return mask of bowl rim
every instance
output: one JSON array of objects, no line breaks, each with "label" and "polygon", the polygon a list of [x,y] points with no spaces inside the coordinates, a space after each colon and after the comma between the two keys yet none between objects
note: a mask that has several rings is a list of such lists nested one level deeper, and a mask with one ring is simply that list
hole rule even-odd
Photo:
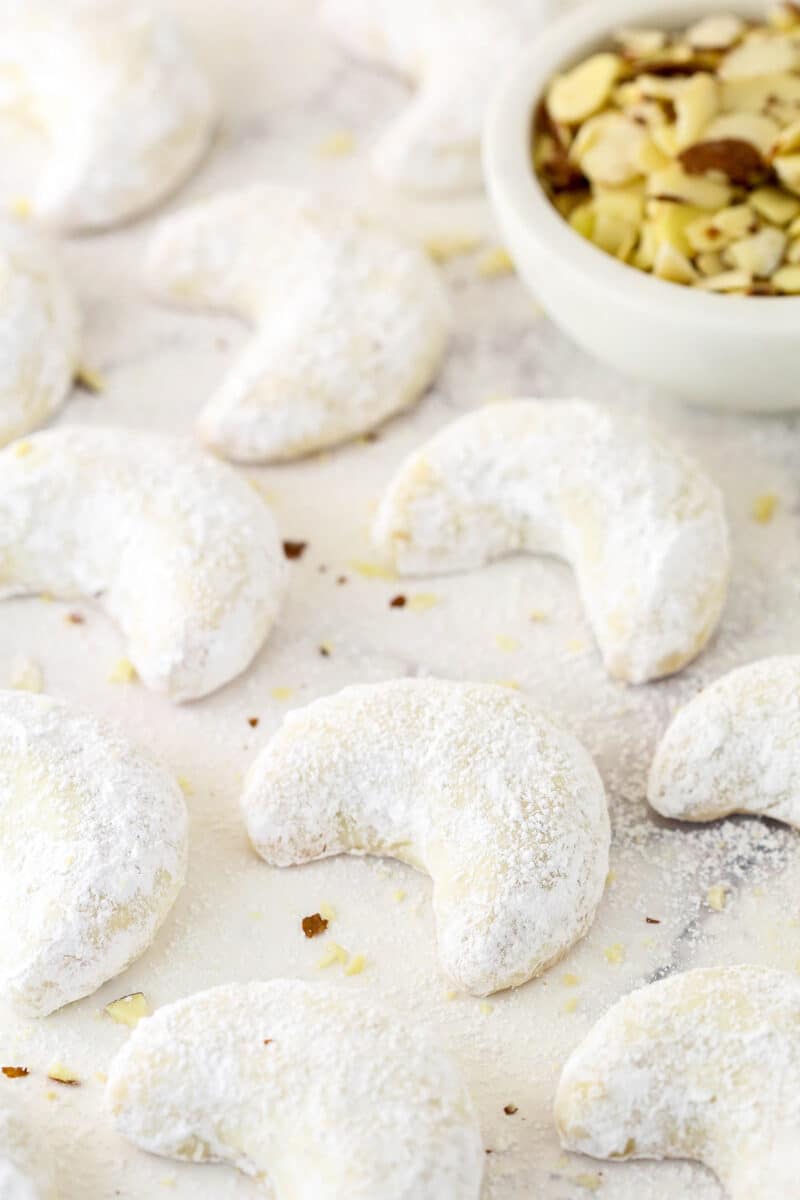
[{"label": "bowl rim", "polygon": [[746,335],[758,332],[769,335],[794,333],[800,339],[800,296],[753,297],[707,293],[663,280],[616,260],[578,234],[554,207],[534,171],[530,155],[530,132],[534,111],[547,83],[557,72],[577,62],[585,54],[610,41],[613,31],[628,26],[682,26],[714,12],[735,12],[747,17],[764,16],[768,0],[602,0],[602,4],[582,6],[548,25],[519,57],[498,87],[489,105],[483,139],[483,162],[488,192],[496,208],[510,208],[538,251],[545,247],[551,259],[561,259],[589,283],[614,293],[623,304],[638,305],[673,325],[676,320],[699,321]]}]

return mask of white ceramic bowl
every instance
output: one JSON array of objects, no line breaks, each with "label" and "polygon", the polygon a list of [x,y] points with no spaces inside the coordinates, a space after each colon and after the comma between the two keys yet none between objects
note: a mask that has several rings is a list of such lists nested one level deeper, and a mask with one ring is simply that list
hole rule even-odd
[{"label": "white ceramic bowl", "polygon": [[612,32],[625,26],[681,28],[709,12],[730,11],[763,19],[768,0],[592,0],[542,33],[532,47],[523,53],[494,99],[488,116],[484,145],[484,165],[488,190],[506,245],[521,276],[551,318],[581,346],[622,371],[696,402],[733,409],[775,411],[800,408],[800,297],[749,297],[707,294],[664,281],[622,264],[578,235],[553,207],[533,171],[530,150],[532,114],[550,79],[601,46],[608,46]]}]

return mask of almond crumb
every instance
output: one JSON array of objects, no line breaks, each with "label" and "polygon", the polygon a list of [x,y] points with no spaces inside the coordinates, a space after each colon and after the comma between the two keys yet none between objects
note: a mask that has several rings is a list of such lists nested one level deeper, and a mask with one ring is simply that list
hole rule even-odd
[{"label": "almond crumb", "polygon": [[328,921],[318,912],[302,918],[301,924],[303,932],[307,938],[311,939],[325,932],[328,926]]},{"label": "almond crumb", "polygon": [[329,923],[336,919],[336,912],[333,906],[327,903],[322,903],[319,908],[320,915]]},{"label": "almond crumb", "polygon": [[565,973],[562,977],[562,983],[568,987],[577,987],[580,983],[580,978],[577,974],[571,973]]},{"label": "almond crumb", "polygon": [[270,694],[273,699],[280,702],[288,701],[292,696],[294,692],[293,688],[285,686],[278,686],[270,689]]},{"label": "almond crumb", "polygon": [[345,967],[344,974],[348,976],[354,976],[362,973],[366,964],[366,957],[362,954],[355,954]]},{"label": "almond crumb", "polygon": [[579,1004],[579,996],[570,996],[564,1003],[563,1008],[564,1012],[571,1014],[577,1011]]},{"label": "almond crumb", "polygon": [[185,796],[189,797],[194,794],[194,789],[189,779],[183,775],[178,775],[177,781],[181,790]]},{"label": "almond crumb", "polygon": [[725,885],[719,884],[709,888],[706,895],[706,900],[708,907],[715,911],[720,912],[725,909],[727,901],[727,889]]},{"label": "almond crumb", "polygon": [[30,202],[25,196],[19,196],[12,199],[9,203],[8,209],[10,214],[18,220],[25,220],[29,219],[32,213],[32,207]]},{"label": "almond crumb", "polygon": [[449,235],[433,235],[425,240],[424,247],[431,258],[436,262],[442,264],[475,251],[481,245],[481,238],[467,234],[459,234]]},{"label": "almond crumb", "polygon": [[151,1011],[145,996],[142,992],[136,992],[122,997],[106,1005],[103,1010],[114,1022],[134,1028],[142,1018],[149,1016]]},{"label": "almond crumb", "polygon": [[406,891],[402,889],[396,889],[393,893],[393,900],[397,903],[403,902],[406,898]]},{"label": "almond crumb", "polygon": [[33,449],[33,444],[28,440],[20,440],[13,444],[13,452],[16,457],[25,457],[31,454]]},{"label": "almond crumb", "polygon": [[136,681],[137,677],[137,672],[132,662],[127,658],[120,658],[112,668],[108,676],[108,681],[112,683],[130,684]]},{"label": "almond crumb", "polygon": [[349,959],[349,952],[336,942],[330,942],[327,946],[317,965],[320,968],[325,969],[337,963],[346,964]]},{"label": "almond crumb", "polygon": [[69,1068],[60,1062],[56,1062],[49,1068],[47,1078],[65,1086],[75,1087],[80,1086],[80,1081]]},{"label": "almond crumb", "polygon": [[480,1012],[484,1015],[489,1016],[493,1011],[493,1005],[488,1002],[482,1002],[479,1007]]},{"label": "almond crumb", "polygon": [[618,942],[609,946],[604,949],[604,955],[608,963],[612,965],[620,964],[625,961],[625,949],[622,943]]},{"label": "almond crumb", "polygon": [[512,652],[518,648],[519,642],[515,639],[509,636],[502,634],[495,635],[495,643],[498,648],[506,652]]},{"label": "almond crumb", "polygon": [[356,145],[356,139],[352,132],[345,130],[340,130],[332,132],[317,145],[317,154],[323,157],[332,158],[347,156],[354,152]]},{"label": "almond crumb", "polygon": [[495,247],[480,255],[477,261],[477,271],[480,278],[489,279],[514,273],[514,264],[508,252],[503,247]]},{"label": "almond crumb", "polygon": [[771,522],[775,514],[778,503],[778,498],[775,494],[770,492],[757,496],[753,503],[752,510],[752,516],[755,521],[761,524],[767,524]]},{"label": "almond crumb", "polygon": [[84,364],[79,366],[76,371],[74,378],[75,386],[92,394],[97,394],[102,393],[105,389],[105,382],[101,374]]},{"label": "almond crumb", "polygon": [[440,597],[432,593],[421,593],[408,597],[407,603],[410,610],[420,612],[425,611],[437,605],[440,601]]},{"label": "almond crumb", "polygon": [[397,578],[396,572],[391,568],[384,565],[362,560],[353,560],[348,564],[350,568],[365,578],[374,579],[393,580]]},{"label": "almond crumb", "polygon": [[37,694],[42,692],[44,685],[44,678],[42,668],[35,660],[28,658],[18,658],[13,665],[10,683],[12,689],[30,692]]}]

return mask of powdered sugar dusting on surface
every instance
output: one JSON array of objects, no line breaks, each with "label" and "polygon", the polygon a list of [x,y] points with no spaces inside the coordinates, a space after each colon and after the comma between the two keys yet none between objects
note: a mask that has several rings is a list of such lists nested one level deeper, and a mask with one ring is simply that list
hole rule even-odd
[{"label": "powdered sugar dusting on surface", "polygon": [[[142,1195],[187,1200],[253,1200],[253,1184],[230,1170],[170,1163],[130,1148],[103,1115],[103,1086],[97,1079],[128,1032],[97,1013],[104,1003],[142,989],[154,1008],[202,989],[236,980],[294,977],[327,981],[369,999],[375,988],[402,1017],[436,1037],[457,1059],[475,1098],[484,1136],[488,1200],[587,1200],[719,1200],[723,1192],[708,1171],[691,1163],[604,1163],[561,1151],[551,1117],[556,1084],[567,1055],[608,1007],[635,986],[675,969],[743,962],[793,970],[800,961],[800,843],[796,831],[763,819],[733,817],[704,827],[666,822],[647,808],[644,791],[652,754],[674,711],[724,672],[768,655],[800,653],[797,620],[800,572],[800,427],[797,416],[744,418],[692,410],[626,380],[582,354],[541,317],[517,279],[480,279],[473,254],[444,267],[455,310],[455,341],[435,388],[424,403],[380,431],[378,440],[279,468],[251,470],[275,509],[283,536],[309,543],[293,570],[287,602],[265,649],[235,684],[197,704],[177,707],[145,688],[110,686],[106,674],[121,652],[118,630],[89,602],[7,601],[0,612],[0,678],[7,679],[20,653],[40,661],[49,691],[113,719],[192,784],[189,880],[152,948],[121,977],[42,1022],[22,1022],[0,1005],[0,1061],[29,1065],[29,1079],[0,1082],[0,1098],[21,1108],[34,1131],[45,1127],[65,1200],[141,1200]],[[532,704],[578,737],[595,758],[606,786],[612,821],[611,878],[591,929],[555,969],[519,989],[483,1001],[451,993],[437,958],[428,879],[399,863],[341,857],[291,870],[270,869],[248,846],[238,804],[244,773],[288,710],[349,685],[425,675],[515,683]],[[350,563],[377,560],[367,532],[379,497],[400,460],[459,416],[495,397],[583,395],[621,412],[644,412],[666,428],[722,489],[731,530],[732,580],[719,628],[704,652],[681,673],[659,684],[630,688],[606,676],[569,568],[555,560],[522,555],[467,574],[418,581],[364,577]],[[264,178],[289,180],[391,210],[402,229],[474,230],[476,204],[399,205],[374,185],[366,151],[409,95],[405,87],[338,54],[310,4],[279,0],[263,5],[175,0],[228,98],[228,134],[190,190],[194,197]],[[61,410],[59,425],[122,425],[187,436],[204,399],[230,367],[247,334],[229,320],[171,313],[143,302],[137,280],[150,229],[138,226],[122,234],[67,246],[68,264],[87,316],[88,347],[107,384],[102,397],[81,396]],[[330,938],[367,960],[362,975],[316,966]],[[353,130],[357,151],[339,160],[323,159],[314,150],[333,127]],[[306,940],[299,922],[327,901],[338,914],[324,937]],[[48,1085],[45,1071],[58,1057],[82,1077],[79,1089]],[[434,593],[439,601],[425,612],[388,607],[394,595]],[[770,524],[753,521],[753,501],[768,492],[779,500]],[[729,890],[723,912],[707,906],[708,888],[724,882]],[[82,626],[65,621],[75,608],[87,618]]]},{"label": "powdered sugar dusting on surface", "polygon": [[41,1016],[90,993],[120,971],[149,946],[185,880],[187,849],[186,807],[178,786],[168,773],[130,745],[116,730],[49,698],[14,692],[0,692],[0,848],[5,866],[0,879],[0,908],[4,915],[0,946],[0,988],[24,1013]]},{"label": "powdered sugar dusting on surface", "polygon": [[395,1019],[376,996],[370,1003],[329,986],[276,981],[225,986],[182,999],[141,1023],[112,1066],[106,1094],[118,1130],[150,1152],[201,1162],[226,1161],[259,1180],[267,1195],[303,1194],[329,1200],[479,1200],[484,1156],[475,1111],[456,1067],[431,1038]]},{"label": "powdered sugar dusting on surface", "polygon": [[385,854],[431,874],[439,953],[445,972],[460,987],[479,996],[518,985],[552,965],[589,928],[607,876],[609,828],[603,786],[591,761],[574,737],[558,729],[509,689],[424,679],[350,688],[291,714],[250,770],[241,803],[250,836],[258,852],[274,866],[291,866],[342,853]]},{"label": "powdered sugar dusting on surface", "polygon": [[265,183],[217,196],[163,221],[150,245],[146,274],[152,292],[186,308],[226,310],[249,320],[255,328],[252,340],[199,417],[200,438],[227,457],[248,463],[292,459],[360,435],[417,401],[436,376],[446,348],[450,322],[448,299],[436,269],[419,247],[378,228],[325,196]]}]

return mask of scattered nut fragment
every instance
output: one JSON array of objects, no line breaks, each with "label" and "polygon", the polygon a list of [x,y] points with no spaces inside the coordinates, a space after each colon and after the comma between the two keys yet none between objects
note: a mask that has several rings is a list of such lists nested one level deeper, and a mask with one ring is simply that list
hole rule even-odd
[{"label": "scattered nut fragment", "polygon": [[125,1025],[134,1029],[141,1019],[150,1015],[151,1010],[145,996],[142,992],[136,992],[122,997],[104,1006],[104,1012],[117,1023]]},{"label": "scattered nut fragment", "polygon": [[751,510],[753,519],[760,524],[767,524],[771,522],[777,509],[778,499],[776,495],[770,492],[762,494],[756,497]]},{"label": "scattered nut fragment", "polygon": [[307,938],[311,939],[323,933],[327,928],[329,922],[318,912],[303,918],[301,923],[303,932]]},{"label": "scattered nut fragment", "polygon": [[296,560],[302,557],[307,548],[307,542],[301,541],[284,540],[282,544],[285,557],[290,560]]},{"label": "scattered nut fragment", "polygon": [[727,888],[723,885],[714,885],[708,889],[706,900],[709,907],[713,910],[719,912],[723,911],[726,905],[727,897]]},{"label": "scattered nut fragment", "polygon": [[13,1079],[22,1078],[27,1076],[31,1073],[28,1068],[20,1066],[4,1066],[0,1069],[6,1078]]},{"label": "scattered nut fragment", "polygon": [[44,686],[44,676],[40,664],[31,658],[20,657],[16,659],[12,667],[10,682],[11,689],[26,691],[33,693],[41,693]]},{"label": "scattered nut fragment", "polygon": [[108,681],[114,683],[130,684],[136,681],[137,677],[136,669],[131,661],[126,658],[120,658],[112,668],[108,676]]},{"label": "scattered nut fragment", "polygon": [[568,124],[577,124],[599,110],[605,103],[622,67],[621,59],[616,54],[600,53],[589,58],[567,73],[556,78],[551,85],[547,97],[547,107],[554,121]]},{"label": "scattered nut fragment", "polygon": [[680,32],[651,29],[622,29],[614,35],[614,48],[593,55],[553,81],[535,111],[532,164],[556,209],[578,234],[621,262],[671,282],[718,294],[797,295],[800,260],[800,5],[785,1],[760,24],[726,13],[713,13]]},{"label": "scattered nut fragment", "polygon": [[66,1086],[75,1087],[80,1086],[80,1081],[74,1073],[61,1062],[56,1062],[49,1068],[47,1077],[51,1080]]}]

